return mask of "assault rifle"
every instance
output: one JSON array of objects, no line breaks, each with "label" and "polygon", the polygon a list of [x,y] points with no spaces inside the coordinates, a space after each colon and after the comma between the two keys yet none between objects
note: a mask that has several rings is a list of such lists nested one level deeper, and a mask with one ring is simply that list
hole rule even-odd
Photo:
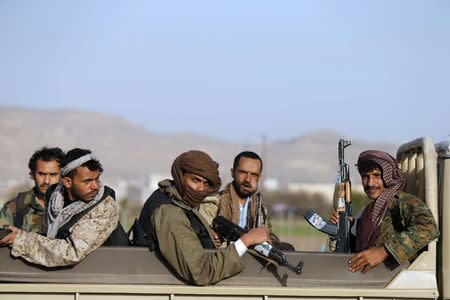
[{"label": "assault rifle", "polygon": [[11,230],[5,227],[0,227],[0,239],[2,239],[8,235],[12,232]]},{"label": "assault rifle", "polygon": [[349,167],[344,158],[344,149],[351,145],[351,141],[340,139],[338,145],[338,158],[339,166],[334,195],[334,203],[336,207],[336,210],[339,215],[339,223],[335,225],[325,220],[313,209],[308,209],[303,215],[306,220],[314,227],[319,230],[330,235],[332,239],[336,241],[336,252],[351,252],[350,235],[350,223],[348,217],[352,216],[351,189],[351,185]]},{"label": "assault rifle", "polygon": [[[253,249],[265,257],[274,261],[281,266],[286,267],[292,271],[297,274],[301,274],[304,262],[301,259],[297,266],[293,266],[288,262],[284,253],[266,241],[253,247]],[[244,234],[248,232],[248,231],[233,223],[227,219],[222,216],[218,216],[213,219],[212,228],[228,241],[236,241]]]}]

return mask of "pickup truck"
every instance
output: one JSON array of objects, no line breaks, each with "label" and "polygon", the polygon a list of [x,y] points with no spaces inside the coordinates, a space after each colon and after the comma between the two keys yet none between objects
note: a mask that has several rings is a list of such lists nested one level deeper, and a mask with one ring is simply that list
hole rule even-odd
[{"label": "pickup truck", "polygon": [[450,225],[450,141],[434,144],[430,138],[419,138],[398,148],[397,158],[408,182],[407,192],[418,196],[426,201],[439,225],[441,234],[438,240],[430,243],[426,251],[422,252],[413,262],[392,269],[382,264],[364,274],[352,273],[347,270],[347,262],[351,254],[323,252],[285,252],[289,263],[296,264],[301,258],[304,262],[302,274],[297,274],[285,268],[274,265],[248,254],[244,255],[245,268],[240,274],[222,281],[213,286],[199,287],[186,285],[169,270],[159,256],[145,248],[131,247],[101,247],[76,266],[52,269],[34,266],[20,259],[10,257],[8,248],[0,248],[0,299],[192,299],[378,299],[450,299],[450,251],[449,247]]}]

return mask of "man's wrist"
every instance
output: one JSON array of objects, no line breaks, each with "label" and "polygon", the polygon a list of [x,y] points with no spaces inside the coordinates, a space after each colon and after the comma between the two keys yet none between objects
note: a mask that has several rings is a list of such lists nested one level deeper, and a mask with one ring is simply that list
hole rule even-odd
[{"label": "man's wrist", "polygon": [[387,247],[383,244],[380,248],[382,249],[384,255],[384,259],[386,259],[390,254],[390,252]]},{"label": "man's wrist", "polygon": [[236,250],[240,258],[241,257],[244,255],[248,248],[247,247],[241,239],[238,239],[234,244]]}]

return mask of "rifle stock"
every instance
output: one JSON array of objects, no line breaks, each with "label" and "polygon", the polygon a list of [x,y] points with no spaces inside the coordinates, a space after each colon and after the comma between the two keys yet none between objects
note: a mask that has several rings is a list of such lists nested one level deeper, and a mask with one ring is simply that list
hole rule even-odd
[{"label": "rifle stock", "polygon": [[[303,266],[303,260],[300,260],[297,266],[292,265],[288,262],[284,253],[280,250],[276,248],[268,242],[264,242],[253,247],[253,249],[262,255],[274,261],[280,265],[286,267],[297,274],[301,274]],[[228,241],[236,241],[244,234],[248,232],[248,231],[233,223],[227,219],[222,216],[218,216],[213,219],[212,228]]]}]

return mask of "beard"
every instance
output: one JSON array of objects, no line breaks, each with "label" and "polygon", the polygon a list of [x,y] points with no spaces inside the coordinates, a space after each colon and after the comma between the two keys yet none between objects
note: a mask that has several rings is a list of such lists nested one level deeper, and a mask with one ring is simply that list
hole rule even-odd
[{"label": "beard", "polygon": [[39,186],[35,186],[34,190],[35,194],[38,198],[43,198],[45,196],[46,192],[47,191],[49,186],[43,185]]},{"label": "beard", "polygon": [[[232,184],[234,188],[234,189],[240,198],[246,198],[249,196],[250,196],[255,193],[255,192],[250,185],[246,185],[244,184],[240,185],[235,181],[237,180],[233,180]],[[250,191],[245,191],[241,188],[243,187],[246,187],[250,189]]]}]

